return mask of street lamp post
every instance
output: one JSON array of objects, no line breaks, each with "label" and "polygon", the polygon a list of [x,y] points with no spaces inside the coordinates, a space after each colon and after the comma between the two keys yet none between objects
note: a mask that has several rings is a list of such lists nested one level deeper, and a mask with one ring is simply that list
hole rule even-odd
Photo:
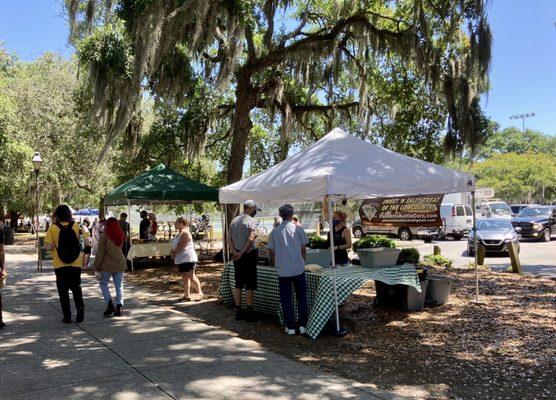
[{"label": "street lamp post", "polygon": [[37,252],[37,270],[42,270],[41,259],[41,252],[39,240],[40,213],[39,198],[39,183],[38,179],[41,166],[43,161],[40,156],[39,152],[35,152],[32,161],[34,169],[35,174],[36,194],[36,204],[35,202],[36,210],[36,222],[35,229]]},{"label": "street lamp post", "polygon": [[510,115],[509,119],[521,119],[522,121],[522,133],[524,133],[525,125],[525,119],[528,118],[533,117],[535,116],[535,112],[530,112],[528,113],[520,114],[516,114]]}]

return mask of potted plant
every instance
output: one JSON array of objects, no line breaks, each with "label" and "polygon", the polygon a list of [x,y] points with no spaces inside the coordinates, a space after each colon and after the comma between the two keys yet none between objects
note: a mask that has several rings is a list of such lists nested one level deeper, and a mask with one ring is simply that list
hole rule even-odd
[{"label": "potted plant", "polygon": [[396,246],[394,241],[382,235],[371,235],[358,240],[353,245],[353,249],[358,255],[362,267],[379,267],[392,266],[396,265],[400,251]]},{"label": "potted plant", "polygon": [[308,247],[312,249],[327,249],[328,247],[327,239],[325,239],[313,233],[308,235],[308,241],[309,239]]},{"label": "potted plant", "polygon": [[331,256],[327,239],[321,237],[315,234],[309,234],[308,237],[309,242],[307,251],[306,256],[306,264],[316,264],[322,267],[329,267],[331,260]]},{"label": "potted plant", "polygon": [[418,250],[414,248],[406,248],[402,249],[397,260],[397,264],[400,265],[408,263],[417,266],[419,263],[420,258],[420,254]]}]

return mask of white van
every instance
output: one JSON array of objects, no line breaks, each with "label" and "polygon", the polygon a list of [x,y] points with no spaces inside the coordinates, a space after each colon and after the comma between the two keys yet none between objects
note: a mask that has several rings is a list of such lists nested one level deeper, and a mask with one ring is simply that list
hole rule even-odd
[{"label": "white van", "polygon": [[444,237],[450,236],[459,241],[463,236],[467,235],[472,226],[472,209],[469,205],[449,203],[442,203],[440,210],[440,215],[443,222],[443,229],[442,233]]}]

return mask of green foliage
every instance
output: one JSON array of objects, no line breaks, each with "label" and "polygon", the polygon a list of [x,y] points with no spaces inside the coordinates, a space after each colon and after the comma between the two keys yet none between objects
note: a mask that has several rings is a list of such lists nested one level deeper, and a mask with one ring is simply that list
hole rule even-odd
[{"label": "green foliage", "polygon": [[423,261],[422,264],[428,266],[432,266],[448,268],[452,267],[453,261],[441,255],[427,255],[423,257]]},{"label": "green foliage", "polygon": [[495,155],[509,153],[523,154],[528,152],[535,153],[545,153],[556,157],[556,136],[545,135],[540,132],[527,129],[523,132],[515,127],[510,127],[493,134],[486,142],[478,155],[479,159],[487,159]]},{"label": "green foliage", "polygon": [[397,264],[400,265],[405,263],[409,263],[414,265],[418,265],[419,263],[420,258],[420,254],[418,250],[414,248],[406,248],[402,249],[398,257]]},{"label": "green foliage", "polygon": [[395,242],[391,239],[385,236],[381,235],[370,235],[362,238],[353,243],[353,250],[356,251],[359,249],[370,248],[377,248],[381,247],[392,248],[396,248]]},{"label": "green foliage", "polygon": [[478,178],[478,185],[482,187],[493,187],[497,196],[509,202],[530,202],[535,201],[543,203],[556,199],[556,157],[548,154],[527,152],[522,154],[510,153],[496,155],[481,163],[476,164],[473,168],[473,172]]},{"label": "green foliage", "polygon": [[329,247],[327,239],[325,239],[313,233],[314,234],[309,234],[308,237],[309,242],[308,247],[314,249],[326,249]]},{"label": "green foliage", "polygon": [[[83,20],[91,27],[98,24],[104,12],[104,28],[76,30],[86,37],[80,44],[79,59],[90,67],[93,104],[107,133],[107,144],[123,132],[144,98],[143,88],[160,103],[179,111],[204,104],[210,126],[216,122],[223,129],[205,129],[204,124],[191,124],[199,130],[191,132],[206,141],[223,170],[218,174],[233,180],[240,178],[247,152],[251,171],[257,171],[285,158],[290,150],[312,143],[333,127],[342,126],[360,136],[400,152],[437,162],[443,158],[440,145],[444,139],[440,134],[448,115],[451,122],[446,144],[450,150],[460,152],[467,146],[473,151],[486,139],[485,119],[478,104],[478,95],[486,90],[485,79],[489,67],[491,38],[484,2],[465,0],[459,2],[431,1],[362,2],[329,0],[301,2],[245,0],[239,1],[190,1],[120,0],[115,8],[102,9],[108,2],[84,0],[66,0],[71,27]],[[202,95],[208,99],[216,93],[216,101],[182,103],[199,77],[211,87]],[[264,122],[248,121],[255,113],[264,114]],[[125,108],[125,112],[114,112],[115,104]],[[107,78],[105,70],[115,73]],[[230,156],[231,142],[234,153]]]},{"label": "green foliage", "polygon": [[13,62],[4,72],[0,72],[0,144],[0,158],[3,164],[1,181],[0,198],[3,202],[0,208],[29,213],[34,207],[35,182],[31,160],[33,151],[39,151],[44,161],[39,176],[41,199],[41,210],[45,212],[62,202],[68,203],[75,208],[91,205],[96,206],[101,195],[112,187],[111,157],[102,163],[96,162],[103,138],[85,122],[83,114],[76,109],[75,94],[80,85],[75,64],[53,54],[47,53],[32,62]]},{"label": "green foliage", "polygon": [[122,24],[110,24],[96,29],[93,34],[85,38],[79,43],[77,51],[79,58],[82,63],[95,65],[99,70],[105,71],[109,71],[121,77],[127,77],[131,75],[133,53],[131,45],[126,35]]}]

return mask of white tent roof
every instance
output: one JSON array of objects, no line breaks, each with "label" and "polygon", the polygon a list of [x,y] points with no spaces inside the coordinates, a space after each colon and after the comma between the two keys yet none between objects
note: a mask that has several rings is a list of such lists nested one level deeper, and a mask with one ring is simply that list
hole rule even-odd
[{"label": "white tent roof", "polygon": [[324,195],[344,195],[348,198],[366,199],[375,197],[465,192],[475,190],[475,180],[473,176],[400,154],[369,143],[348,134],[337,127],[320,140],[291,157],[261,173],[219,189],[219,202],[225,204],[240,203],[249,199],[261,202],[268,201],[310,201],[321,200]]}]

